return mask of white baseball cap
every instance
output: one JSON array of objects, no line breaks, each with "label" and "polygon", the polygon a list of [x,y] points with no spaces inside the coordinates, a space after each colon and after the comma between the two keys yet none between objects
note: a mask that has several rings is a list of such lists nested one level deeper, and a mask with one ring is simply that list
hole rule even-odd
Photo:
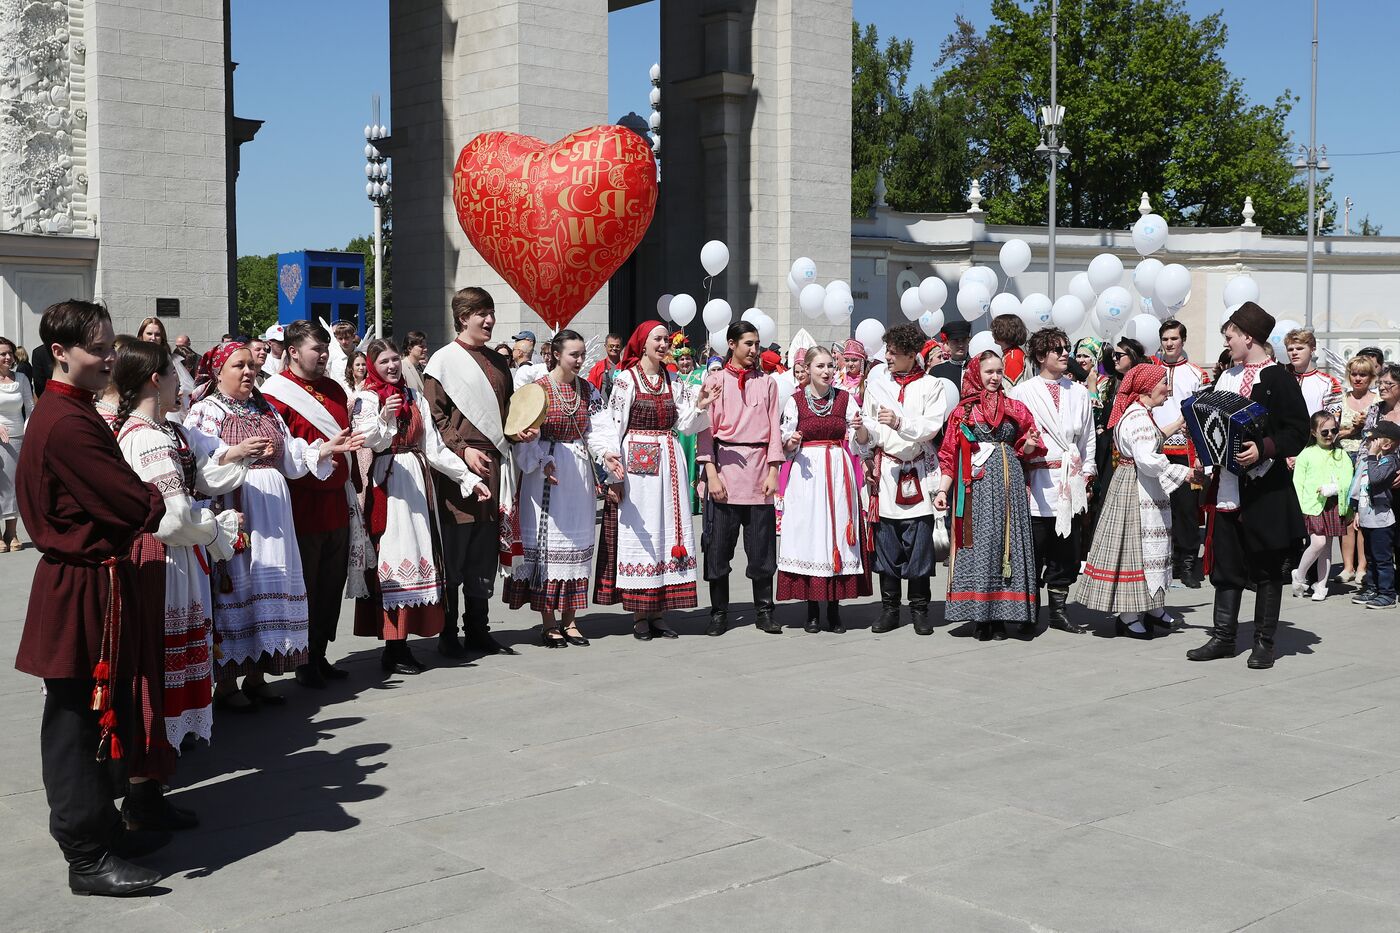
[{"label": "white baseball cap", "polygon": [[283,325],[275,324],[271,326],[262,334],[261,339],[265,341],[274,341],[285,342]]}]

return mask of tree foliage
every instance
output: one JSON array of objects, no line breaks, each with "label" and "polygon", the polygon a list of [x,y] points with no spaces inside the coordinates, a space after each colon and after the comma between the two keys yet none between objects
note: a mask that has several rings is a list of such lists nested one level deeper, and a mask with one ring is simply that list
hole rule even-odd
[{"label": "tree foliage", "polygon": [[1382,231],[1381,225],[1374,223],[1370,219],[1368,214],[1361,219],[1359,227],[1359,235],[1366,236],[1380,236]]},{"label": "tree foliage", "polygon": [[[1284,123],[1296,99],[1286,90],[1269,105],[1252,103],[1222,58],[1227,31],[1220,13],[1193,20],[1180,0],[1061,0],[1059,5],[1058,100],[1066,109],[1062,140],[1072,153],[1061,162],[1057,191],[1059,221],[1070,226],[1124,228],[1136,219],[1141,192],[1147,192],[1155,209],[1175,225],[1237,226],[1246,196],[1253,197],[1257,223],[1271,233],[1300,233],[1306,231],[1307,189],[1292,167],[1293,148]],[[984,35],[959,16],[935,67],[943,70],[931,91],[949,108],[955,101],[965,109],[965,131],[971,142],[973,169],[980,179],[989,222],[1035,225],[1046,222],[1048,184],[1046,156],[1037,153],[1039,109],[1049,102],[1050,0],[991,0],[993,21]],[[1319,204],[1327,204],[1327,179],[1319,179]]]},{"label": "tree foliage", "polygon": [[965,127],[966,119],[961,102],[944,100],[934,89],[920,85],[910,91],[907,86],[913,51],[913,41],[890,37],[882,47],[875,27],[853,22],[852,173],[852,216],[866,215],[875,199],[875,181],[883,168],[887,203],[896,210],[915,212],[959,211],[964,208],[963,192],[972,164]]}]

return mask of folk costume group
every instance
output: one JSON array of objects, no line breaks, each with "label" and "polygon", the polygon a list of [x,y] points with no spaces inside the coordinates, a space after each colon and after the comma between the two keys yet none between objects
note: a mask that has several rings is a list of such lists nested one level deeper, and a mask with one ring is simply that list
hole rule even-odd
[{"label": "folk costume group", "polygon": [[[411,636],[434,637],[443,656],[517,653],[490,634],[490,606],[499,576],[507,605],[539,612],[543,646],[588,646],[576,618],[591,600],[630,611],[635,639],[678,638],[665,614],[696,607],[699,573],[709,589],[708,636],[727,632],[739,536],[759,630],[780,634],[777,600],[802,603],[805,630],[844,632],[841,603],[881,593],[877,634],[900,628],[904,601],[917,634],[933,634],[931,578],[946,560],[950,575],[943,615],[983,640],[1035,634],[1043,584],[1051,628],[1085,633],[1066,611],[1073,586],[1085,608],[1116,615],[1118,633],[1145,639],[1176,622],[1164,607],[1173,564],[1173,492],[1206,479],[1198,464],[1173,462],[1163,448],[1181,425],[1153,418],[1173,391],[1163,365],[1138,365],[1121,381],[1103,434],[1087,389],[1068,377],[1070,340],[1054,327],[1030,337],[1027,377],[1010,387],[997,350],[925,374],[925,338],[914,324],[888,330],[884,358],[857,381],[830,348],[809,347],[793,392],[761,370],[758,332],[745,321],[729,327],[727,358],[697,379],[679,371],[668,326],[647,320],[627,340],[605,394],[583,377],[585,340],[569,329],[551,340],[552,368],[516,389],[508,359],[491,348],[495,306],[484,289],[464,288],[451,301],[457,338],[430,357],[419,392],[405,384],[403,360],[390,340],[367,344],[365,381],[350,395],[326,371],[330,335],[310,321],[285,327],[283,370],[265,374],[244,345],[227,341],[204,355],[193,405],[181,419],[180,382],[162,345],[137,343],[116,352],[109,314],[98,304],[68,300],[46,310],[40,332],[56,358],[55,375],[28,422],[18,470],[18,507],[43,557],[37,570],[16,666],[46,682],[41,746],[52,833],[68,860],[75,894],[127,894],[153,886],[160,875],[130,862],[198,819],[163,796],[183,745],[210,737],[214,709],[243,714],[285,701],[264,678],[291,671],[309,689],[349,675],[328,661],[343,597],[355,599],[354,634],[383,640],[382,669],[407,676],[425,669],[407,645]],[[1264,351],[1274,320],[1253,303],[1238,307],[1223,330],[1233,363],[1218,382],[1268,409],[1261,436],[1240,455],[1251,472],[1212,477],[1209,559],[1216,600],[1211,641],[1188,654],[1195,661],[1233,656],[1243,590],[1256,590],[1253,667],[1269,667],[1291,543],[1305,534],[1285,460],[1301,452],[1309,428],[1299,384]],[[1080,580],[1081,539],[1106,441],[1118,456]],[[126,790],[113,794],[111,762],[125,764]],[[698,549],[691,516],[696,491],[703,511]],[[786,503],[779,535],[773,501],[781,488]]]}]

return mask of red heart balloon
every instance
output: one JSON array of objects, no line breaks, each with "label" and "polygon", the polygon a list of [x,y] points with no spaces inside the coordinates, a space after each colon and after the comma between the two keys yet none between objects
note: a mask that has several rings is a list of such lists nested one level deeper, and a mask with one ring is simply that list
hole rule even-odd
[{"label": "red heart balloon", "polygon": [[615,125],[599,125],[575,132],[552,144],[520,134],[496,131],[479,134],[461,150],[453,174],[453,201],[460,223],[473,247],[541,318],[556,330],[565,327],[639,245],[654,215],[657,196],[656,169],[649,142],[631,130]]}]

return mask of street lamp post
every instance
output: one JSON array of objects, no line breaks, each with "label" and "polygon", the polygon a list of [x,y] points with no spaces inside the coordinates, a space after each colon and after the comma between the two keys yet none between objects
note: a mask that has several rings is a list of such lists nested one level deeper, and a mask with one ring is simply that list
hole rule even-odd
[{"label": "street lamp post", "polygon": [[1325,145],[1319,147],[1316,140],[1318,45],[1318,0],[1313,1],[1313,34],[1311,46],[1311,92],[1309,142],[1307,147],[1303,147],[1293,164],[1296,171],[1307,171],[1308,221],[1306,246],[1305,297],[1305,327],[1312,329],[1314,321],[1314,299],[1313,288],[1315,237],[1318,224],[1318,214],[1316,202],[1316,177],[1319,170],[1325,172],[1330,170]]},{"label": "street lamp post", "polygon": [[1041,140],[1035,151],[1046,155],[1049,160],[1048,228],[1048,293],[1053,300],[1055,295],[1056,261],[1056,226],[1057,169],[1059,159],[1071,153],[1060,141],[1059,132],[1062,127],[1065,109],[1057,103],[1057,49],[1058,27],[1058,0],[1052,0],[1050,38],[1051,65],[1050,86],[1050,105],[1041,108]]},{"label": "street lamp post", "polygon": [[383,245],[382,241],[383,209],[390,196],[390,185],[387,163],[388,157],[381,151],[389,142],[388,130],[380,123],[380,99],[377,94],[372,97],[372,124],[366,126],[364,130],[366,141],[365,149],[367,182],[365,189],[367,196],[374,206],[374,332],[376,338],[383,338],[382,292],[383,274]]}]

